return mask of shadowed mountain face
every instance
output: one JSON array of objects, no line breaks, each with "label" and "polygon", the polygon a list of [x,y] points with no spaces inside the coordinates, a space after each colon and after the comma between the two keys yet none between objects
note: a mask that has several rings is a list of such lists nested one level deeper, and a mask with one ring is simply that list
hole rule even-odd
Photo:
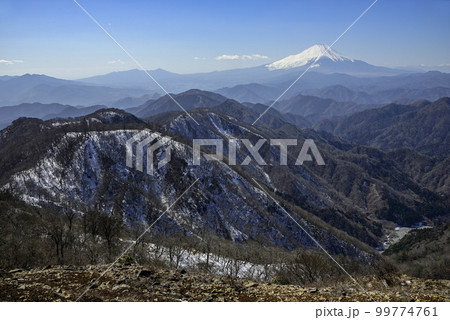
[{"label": "shadowed mountain face", "polygon": [[[351,102],[339,102],[329,99],[324,99],[316,97],[299,95],[290,99],[279,101],[270,109],[269,105],[247,103],[246,108],[238,102],[215,93],[198,90],[190,90],[183,93],[173,96],[185,110],[191,110],[197,108],[214,108],[218,110],[231,115],[245,122],[252,123],[263,113],[267,110],[270,115],[275,115],[278,119],[303,127],[309,127],[314,123],[321,120],[354,113],[359,111],[377,107],[376,105],[362,105]],[[170,111],[179,111],[181,108],[167,95],[155,100],[151,100],[138,107],[127,110],[139,117],[145,118]],[[264,121],[271,121],[269,118]]]},{"label": "shadowed mountain face", "polygon": [[[371,93],[370,94],[364,91],[356,91],[340,85],[337,85],[324,88],[304,90],[302,93],[305,95],[315,96],[320,98],[329,99],[341,102],[353,102],[361,104],[371,104],[388,103],[402,100],[413,101],[423,99],[431,100],[433,101],[443,97],[450,96],[450,87],[441,87],[443,86],[428,88],[403,88],[401,87],[393,89],[383,90]],[[450,80],[448,84],[450,85]]]},{"label": "shadowed mountain face", "polygon": [[[147,219],[148,209],[145,198],[150,196],[157,208],[167,192],[175,192],[179,175],[195,171],[195,177],[207,182],[213,192],[234,194],[231,179],[242,180],[246,191],[239,192],[233,200],[243,204],[238,206],[213,196],[203,199],[206,212],[213,215],[231,214],[229,208],[253,210],[245,193],[255,187],[251,178],[255,178],[265,185],[282,201],[294,207],[302,218],[326,228],[329,224],[372,246],[378,246],[384,234],[379,222],[390,221],[407,225],[445,214],[445,195],[448,191],[440,173],[447,177],[445,160],[434,160],[424,156],[415,157],[413,151],[406,150],[402,153],[385,153],[375,149],[346,144],[330,135],[317,133],[311,130],[302,130],[285,120],[286,116],[272,109],[263,116],[257,126],[250,126],[265,106],[246,107],[232,100],[227,100],[213,108],[190,110],[198,125],[183,112],[172,112],[160,114],[149,119],[162,127],[158,131],[178,138],[173,147],[180,151],[158,177],[149,177],[124,167],[124,141],[146,125],[141,120],[123,111],[112,109],[100,110],[91,115],[73,120],[44,122],[34,119],[20,119],[3,131],[0,145],[3,155],[1,180],[33,201],[55,201],[54,197],[65,197],[59,190],[64,184],[78,186],[72,197],[84,205],[98,203],[107,212],[113,210],[114,203],[128,203],[121,210],[138,219]],[[192,138],[224,139],[224,155],[228,155],[228,141],[230,137],[250,139],[254,144],[259,139],[291,138],[299,140],[298,146],[289,149],[291,155],[286,166],[279,166],[280,148],[266,144],[259,150],[268,165],[261,166],[252,160],[248,166],[228,166],[226,156],[224,162],[206,162],[202,168],[192,167]],[[247,225],[237,217],[227,216],[220,228],[211,221],[206,222],[222,236],[244,240],[254,237],[246,231]],[[325,161],[325,167],[310,162],[300,166],[294,165],[304,139],[314,139]],[[40,175],[55,175],[58,181],[48,181],[43,185],[35,177]],[[129,182],[140,196],[136,199],[121,188]],[[241,143],[238,147],[238,165],[249,153]],[[29,142],[14,152],[9,152],[19,138]],[[58,171],[72,164],[75,171],[68,176]],[[28,159],[18,167],[12,165],[17,159]],[[239,225],[225,226],[234,219],[239,219]],[[22,174],[26,167],[40,172]],[[27,158],[28,146],[33,150],[33,157]],[[280,241],[267,234],[267,241]],[[291,246],[300,245],[289,242],[282,245]],[[42,161],[49,165],[41,168]],[[127,172],[125,182],[122,171]],[[52,160],[42,160],[50,156]]]},{"label": "shadowed mountain face", "polygon": [[[257,126],[264,126],[271,129],[277,129],[288,123],[294,124],[300,128],[310,127],[311,123],[300,115],[288,114],[283,114],[274,109],[262,104],[249,104],[248,106],[244,106],[236,101],[232,100],[226,100],[226,101],[214,107],[214,110],[227,114],[248,124],[252,124],[256,121]],[[263,114],[263,117],[259,116]]]},{"label": "shadowed mountain face", "polygon": [[[447,201],[448,161],[430,158],[407,149],[387,153],[374,148],[357,146],[344,142],[328,133],[299,128],[296,124],[309,121],[300,116],[281,113],[274,109],[269,110],[256,124],[251,125],[268,106],[258,104],[246,106],[217,94],[196,90],[191,90],[175,97],[190,111],[197,124],[167,96],[144,105],[135,114],[158,114],[149,118],[151,125],[124,111],[113,109],[103,109],[89,115],[73,119],[45,121],[23,118],[18,120],[0,133],[0,181],[2,186],[32,204],[60,206],[67,201],[77,207],[98,209],[107,213],[122,212],[126,221],[151,221],[194,181],[198,183],[157,230],[164,233],[182,231],[200,235],[201,230],[208,230],[223,238],[239,242],[255,241],[292,248],[301,246],[312,247],[313,243],[258,186],[255,181],[260,184],[316,236],[324,240],[326,248],[333,252],[359,256],[368,250],[362,243],[375,247],[380,246],[387,228],[392,228],[396,224],[409,225],[423,221],[431,221],[446,214]],[[125,166],[125,142],[145,127],[172,147],[172,161],[151,176]],[[399,116],[390,122],[399,125],[436,113],[444,122],[449,99],[443,99],[434,103],[422,102],[412,106],[387,106],[379,110],[365,111],[377,118],[375,111],[386,112],[379,122],[389,127],[388,118]],[[203,153],[201,166],[193,165],[192,139],[223,139],[225,156],[224,161],[207,161]],[[253,160],[247,165],[240,165],[250,153],[242,143],[237,144],[237,166],[228,162],[228,142],[230,138],[249,139],[253,145],[260,139],[267,139],[259,151],[267,165],[259,165]],[[305,139],[313,139],[325,161],[325,166],[320,166],[313,162],[306,162],[300,166],[294,164]],[[288,165],[280,165],[280,148],[269,144],[269,139],[297,139],[298,145],[289,147]],[[166,153],[160,148],[155,157],[161,160]],[[438,128],[431,127],[427,130],[439,132]],[[17,141],[26,141],[18,147]]]},{"label": "shadowed mountain face", "polygon": [[324,130],[340,136],[357,144],[367,145],[387,150],[391,149],[407,147],[429,155],[443,157],[448,157],[450,148],[450,133],[449,129],[450,117],[450,98],[443,98],[433,102],[420,102],[414,105],[405,105],[391,104],[379,109],[369,110],[338,119],[332,120],[327,120],[319,123],[314,127],[318,130]]},{"label": "shadowed mountain face", "polygon": [[[207,161],[202,155],[202,166],[192,166],[192,149],[190,145],[172,140],[172,162],[152,176],[125,166],[125,142],[138,132],[142,123],[133,116],[114,110],[100,110],[94,114],[56,126],[52,123],[34,119],[21,119],[1,132],[0,148],[3,156],[0,163],[2,174],[0,178],[4,187],[29,203],[42,205],[61,206],[69,204],[82,210],[92,207],[108,213],[120,211],[127,222],[140,221],[154,221],[166,207],[193,183],[197,182],[181,201],[173,207],[172,214],[165,216],[154,230],[161,233],[186,232],[200,235],[204,232],[212,232],[220,237],[238,242],[254,241],[291,248],[302,246],[313,247],[314,243],[307,235],[297,228],[295,223],[247,176],[224,163]],[[323,245],[334,254],[344,254],[365,260],[368,255],[362,251],[363,245],[355,239],[340,233],[327,224],[316,221],[296,210],[295,219],[312,234],[323,241]],[[19,138],[28,139],[29,143],[11,152],[12,147]],[[11,161],[22,159],[22,166],[11,166]],[[255,167],[261,177],[265,176],[261,168]],[[159,133],[152,131],[162,139],[168,141]],[[158,159],[164,156],[162,151],[157,154]],[[26,156],[30,152],[34,153],[33,157]]]},{"label": "shadowed mountain face", "polygon": [[428,228],[412,230],[403,238],[398,242],[388,248],[383,254],[389,256],[393,260],[397,262],[401,271],[410,274],[421,277],[450,280],[450,254],[447,247],[450,240],[450,224],[444,224],[435,228]]},{"label": "shadowed mountain face", "polygon": [[359,104],[352,102],[340,102],[330,99],[324,99],[311,96],[297,95],[295,97],[277,102],[273,107],[282,113],[289,113],[301,116],[313,123],[317,122],[324,119],[329,119],[358,112],[364,110],[375,108],[377,107],[377,105]]},{"label": "shadowed mountain face", "polygon": [[227,87],[216,90],[216,92],[225,96],[232,99],[236,100],[240,102],[263,103],[267,103],[273,100],[283,92],[277,88],[271,87],[256,83],[251,83],[253,84],[239,85],[229,88]]},{"label": "shadowed mountain face", "polygon": [[[355,216],[363,217],[368,216],[381,217],[404,224],[408,224],[419,218],[422,206],[428,207],[430,199],[442,208],[436,212],[444,213],[442,200],[435,192],[439,187],[438,183],[425,186],[418,182],[433,169],[427,168],[424,172],[414,174],[405,168],[404,159],[397,154],[386,154],[375,149],[354,146],[343,143],[332,136],[320,135],[310,130],[301,130],[287,123],[275,129],[268,129],[263,121],[260,127],[252,127],[251,131],[255,134],[249,138],[254,141],[258,135],[267,138],[296,138],[303,142],[306,138],[313,138],[324,157],[326,165],[322,167],[308,164],[300,167],[292,166],[263,166],[260,170],[246,165],[243,169],[253,175],[263,170],[270,178],[272,188],[303,207],[326,219],[338,217],[336,211],[360,213]],[[194,111],[195,119],[200,122],[200,126],[195,125],[182,114],[174,115],[165,119],[159,118],[160,122],[169,132],[184,136],[189,140],[198,137],[206,138],[248,137],[248,125],[226,116],[220,116],[215,110],[203,111]],[[278,159],[279,151],[275,148],[261,148],[261,154],[265,154],[266,159]],[[297,155],[299,150],[293,147],[293,154]],[[418,202],[414,200],[416,196],[423,199]],[[394,206],[400,206],[403,210],[397,210]],[[407,154],[414,151],[404,150]]]}]

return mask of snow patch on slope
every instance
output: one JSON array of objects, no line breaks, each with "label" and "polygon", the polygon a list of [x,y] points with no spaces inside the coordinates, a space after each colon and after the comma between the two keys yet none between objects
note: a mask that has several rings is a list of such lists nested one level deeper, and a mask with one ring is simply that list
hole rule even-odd
[{"label": "snow patch on slope", "polygon": [[[317,44],[295,55],[291,55],[283,59],[279,60],[265,66],[270,70],[289,69],[304,66],[312,62],[315,62],[321,59],[326,58],[331,60],[334,62],[348,61],[353,62],[353,59],[342,55],[332,49],[326,45]],[[312,67],[316,67],[320,66],[320,64],[315,63]]]}]

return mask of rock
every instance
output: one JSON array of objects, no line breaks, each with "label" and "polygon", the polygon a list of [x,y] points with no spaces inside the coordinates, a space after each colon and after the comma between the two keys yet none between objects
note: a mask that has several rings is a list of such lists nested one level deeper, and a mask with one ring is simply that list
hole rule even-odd
[{"label": "rock", "polygon": [[[52,266],[50,270],[34,269],[30,271],[26,270],[12,275],[7,270],[4,277],[0,277],[0,294],[5,290],[15,290],[16,294],[13,299],[22,301],[29,300],[63,301],[74,300],[79,296],[80,286],[90,285],[84,281],[89,281],[97,290],[85,300],[94,301],[152,301],[156,299],[160,301],[312,301],[365,301],[369,299],[365,294],[347,284],[320,288],[316,287],[309,287],[305,288],[295,285],[280,285],[236,278],[218,276],[180,270],[176,271],[165,271],[159,268],[135,266],[124,268],[117,268],[106,277],[97,283],[91,278],[97,278],[99,273],[104,270],[103,266],[88,269],[88,267],[76,267],[76,272],[72,271],[73,266]],[[405,276],[396,278],[387,289],[371,280],[366,282],[372,284],[370,294],[380,301],[396,301],[400,302],[419,301],[445,301],[450,282],[425,280]],[[66,283],[63,287],[61,279],[73,277],[82,281],[78,283]],[[139,295],[129,295],[138,291]],[[174,282],[174,278],[180,279]],[[400,288],[401,283],[405,286]]]},{"label": "rock", "polygon": [[123,290],[125,289],[129,289],[130,287],[129,285],[123,284],[119,284],[121,285],[117,285],[112,288],[113,291]]},{"label": "rock", "polygon": [[18,269],[13,269],[9,271],[10,274],[19,273],[17,272],[22,272],[22,269],[20,269],[16,268]]}]

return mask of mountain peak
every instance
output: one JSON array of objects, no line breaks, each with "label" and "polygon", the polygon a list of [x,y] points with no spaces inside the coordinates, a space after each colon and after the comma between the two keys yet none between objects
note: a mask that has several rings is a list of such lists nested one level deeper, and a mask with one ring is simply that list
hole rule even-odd
[{"label": "mountain peak", "polygon": [[354,60],[345,56],[344,56],[330,48],[329,46],[321,44],[316,44],[296,55],[291,55],[283,59],[279,60],[265,66],[270,70],[289,69],[304,66],[316,60],[316,59],[320,60],[325,58],[335,62],[342,61],[349,61],[353,62]]}]

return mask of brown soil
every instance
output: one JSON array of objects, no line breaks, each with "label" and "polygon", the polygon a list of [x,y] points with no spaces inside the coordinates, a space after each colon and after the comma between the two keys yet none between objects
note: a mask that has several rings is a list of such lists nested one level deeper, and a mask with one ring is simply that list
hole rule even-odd
[{"label": "brown soil", "polygon": [[0,301],[76,301],[89,286],[92,286],[78,301],[372,301],[371,297],[377,301],[450,301],[450,280],[433,280],[419,279],[402,275],[390,276],[388,281],[374,277],[361,277],[356,280],[368,291],[365,292],[350,280],[319,288],[256,282],[247,280],[182,270],[153,269],[140,266],[130,266],[116,265],[95,282],[98,277],[106,270],[108,266],[49,266],[41,269],[0,271]]}]

